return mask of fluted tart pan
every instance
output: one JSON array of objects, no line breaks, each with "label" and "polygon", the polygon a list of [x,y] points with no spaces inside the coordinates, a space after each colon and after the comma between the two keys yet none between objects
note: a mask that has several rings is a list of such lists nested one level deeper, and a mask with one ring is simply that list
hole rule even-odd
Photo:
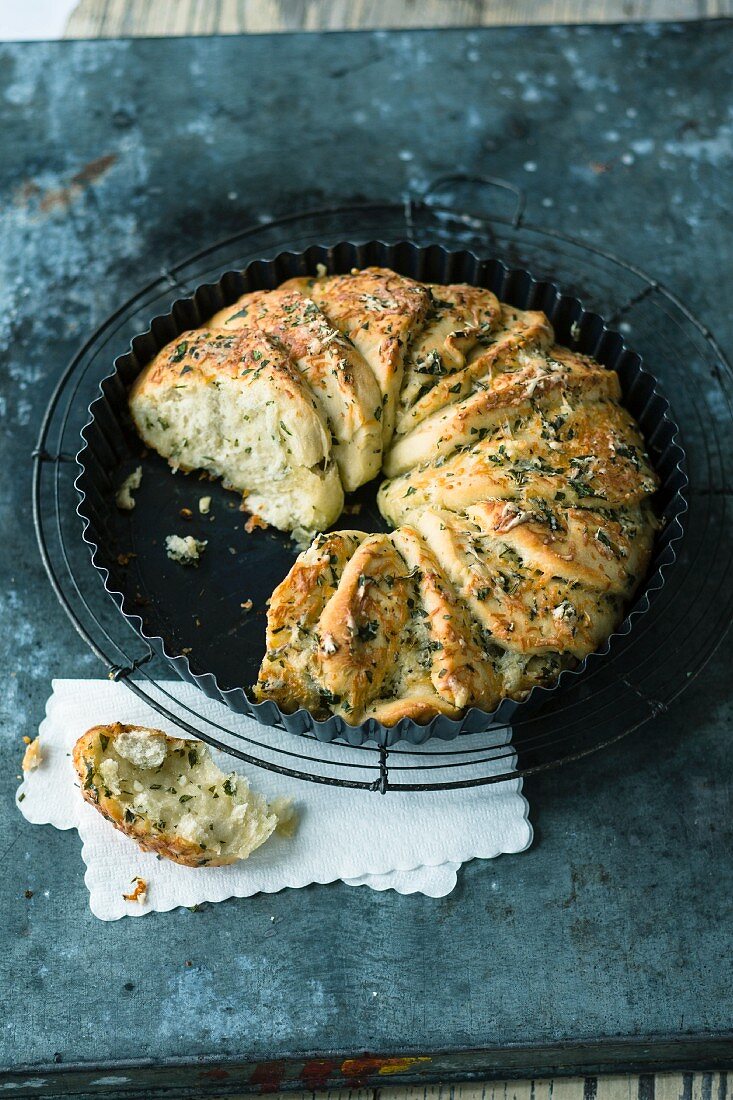
[{"label": "fluted tart pan", "polygon": [[[622,667],[629,637],[642,615],[653,612],[654,597],[663,587],[665,571],[673,566],[686,512],[685,456],[671,409],[658,384],[620,334],[549,280],[536,280],[528,270],[507,267],[499,258],[483,259],[471,252],[374,241],[312,247],[302,253],[286,252],[225,274],[215,283],[202,284],[191,297],[176,300],[168,313],[154,318],[147,331],[137,336],[101,384],[82,435],[77,486],[83,535],[106,590],[131,626],[181,677],[236,712],[247,714],[266,725],[280,724],[294,734],[311,733],[324,742],[341,737],[356,745],[372,740],[388,746],[401,739],[418,745],[433,735],[445,739],[511,722],[543,703],[613,654]],[[661,481],[654,503],[661,520],[648,573],[622,623],[601,647],[549,687],[535,687],[524,701],[504,699],[492,713],[471,707],[460,720],[439,716],[422,726],[407,718],[388,729],[372,719],[353,727],[336,715],[320,722],[304,709],[285,715],[273,700],[255,703],[248,688],[255,682],[265,647],[266,601],[292,565],[298,550],[287,535],[271,529],[246,532],[236,496],[195,474],[174,476],[164,459],[145,453],[128,417],[128,391],[138,374],[166,343],[199,324],[249,290],[271,289],[292,276],[315,273],[317,264],[325,264],[331,273],[374,264],[429,283],[465,282],[490,288],[503,301],[522,309],[543,309],[555,328],[557,341],[589,355],[619,375],[623,403],[640,425],[651,462]],[[342,516],[336,527],[354,526],[367,531],[388,530],[376,506],[377,479],[349,498],[359,506],[359,516]],[[176,533],[208,541],[198,569],[184,569],[166,557],[165,536]],[[133,511],[118,510],[114,499],[122,480],[140,464],[144,473]],[[212,497],[208,514],[200,513],[198,503],[202,496]]]}]

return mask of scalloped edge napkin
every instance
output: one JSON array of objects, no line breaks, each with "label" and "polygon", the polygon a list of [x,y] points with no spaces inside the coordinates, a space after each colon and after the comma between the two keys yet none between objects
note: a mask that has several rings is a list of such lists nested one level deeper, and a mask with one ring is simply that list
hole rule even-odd
[{"label": "scalloped edge napkin", "polygon": [[[91,911],[104,921],[243,896],[340,880],[349,885],[441,897],[453,890],[460,865],[467,860],[523,851],[533,842],[528,805],[518,780],[453,791],[375,793],[306,782],[257,768],[244,768],[237,759],[214,752],[221,767],[245,772],[255,788],[269,799],[282,795],[292,798],[300,821],[294,838],[272,837],[247,860],[224,868],[186,868],[142,851],[81,798],[70,755],[75,740],[92,725],[116,721],[161,728],[171,735],[186,736],[124,685],[106,680],[55,680],[39,732],[43,760],[39,768],[26,774],[16,796],[19,809],[29,822],[79,830]],[[234,735],[249,736],[272,745],[289,743],[294,735],[262,726],[206,698],[193,686],[177,681],[160,683],[155,687],[181,703],[193,705],[208,719],[225,722]],[[136,875],[147,881],[147,897],[143,904],[123,900]],[[324,745],[318,748],[326,760],[357,751]],[[480,749],[485,735],[461,737],[462,750]],[[496,763],[496,771],[507,769],[507,756]],[[491,739],[498,744],[503,731],[495,731]],[[510,744],[511,730],[505,730],[505,744]],[[430,741],[433,751],[446,743]],[[429,777],[435,778],[434,757]]]}]

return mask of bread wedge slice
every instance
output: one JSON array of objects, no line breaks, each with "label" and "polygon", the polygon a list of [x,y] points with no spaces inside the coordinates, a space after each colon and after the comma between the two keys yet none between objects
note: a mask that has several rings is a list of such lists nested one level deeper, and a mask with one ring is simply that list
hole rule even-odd
[{"label": "bread wedge slice", "polygon": [[73,759],[84,799],[141,848],[188,867],[224,866],[246,858],[268,839],[278,825],[278,816],[269,809],[264,798],[250,790],[246,779],[236,773],[224,774],[216,765],[205,743],[170,737],[160,730],[121,724],[95,726],[82,735],[74,746]]},{"label": "bread wedge slice", "polygon": [[319,620],[326,605],[336,591],[346,564],[367,536],[363,531],[339,531],[317,536],[311,545],[301,553],[285,578],[275,589],[270,599],[267,620],[266,649],[254,693],[256,700],[274,699],[285,713],[294,711],[300,706],[308,707],[315,714],[328,713],[321,687],[314,678],[313,652],[318,643],[317,630]]},{"label": "bread wedge slice", "polygon": [[[476,625],[429,545],[412,526],[402,526],[392,534],[392,540],[414,575],[419,602],[412,612],[412,618],[422,626],[427,644],[417,652],[418,663],[429,678],[434,692],[448,707],[458,710],[477,704],[491,710],[500,699],[501,686],[488,654],[482,644]],[[407,655],[402,651],[400,658],[405,664]],[[408,690],[400,693],[410,697],[413,693]]]},{"label": "bread wedge slice", "polygon": [[369,367],[359,352],[325,316],[312,300],[294,290],[280,288],[272,291],[259,291],[245,294],[232,306],[221,311],[212,318],[210,324],[228,331],[255,326],[287,351],[319,401],[331,434],[334,454],[345,491],[351,492],[378,474],[382,456],[381,392]]},{"label": "bread wedge slice", "polygon": [[409,576],[409,569],[388,535],[374,534],[364,539],[344,568],[337,589],[326,605],[318,623],[318,643],[312,654],[313,674],[330,703],[331,709],[353,725],[361,721],[364,707],[381,693],[382,685],[393,672],[398,659],[398,650],[404,640],[403,631],[409,616],[409,600],[414,597],[414,585]]},{"label": "bread wedge slice", "polygon": [[488,382],[487,386],[434,413],[405,435],[396,436],[384,460],[383,469],[388,477],[398,476],[417,465],[447,456],[462,447],[471,446],[503,425],[505,421],[529,417],[535,411],[569,411],[582,403],[590,405],[605,399],[618,402],[621,392],[617,374],[586,359],[560,349],[553,349],[553,356],[533,355],[528,363],[516,372],[503,372]]},{"label": "bread wedge slice", "polygon": [[137,431],[147,446],[161,454],[175,470],[203,469],[243,496],[246,508],[281,530],[319,531],[333,523],[343,508],[343,494],[326,421],[312,392],[287,353],[255,328],[226,332],[211,328],[186,332],[166,346],[142,372],[131,389],[129,406]]},{"label": "bread wedge slice", "polygon": [[350,340],[369,365],[379,386],[382,404],[381,426],[384,445],[388,444],[393,434],[398,400],[402,384],[407,348],[424,323],[431,305],[431,294],[426,286],[387,269],[372,267],[350,274],[315,278],[295,278],[282,286],[296,289],[312,298],[334,326]]},{"label": "bread wedge slice", "polygon": [[550,414],[538,411],[523,419],[508,418],[490,435],[447,458],[441,457],[381,484],[378,495],[379,510],[395,526],[408,521],[412,514],[426,507],[441,507],[458,511],[485,499],[545,502],[567,506],[610,508],[636,507],[657,488],[658,481],[644,451],[644,442],[628,412],[613,401],[604,401]]},{"label": "bread wedge slice", "polygon": [[407,354],[397,416],[396,432],[404,432],[413,426],[411,421],[405,426],[404,422],[416,405],[439,384],[462,372],[470,360],[495,341],[497,328],[501,325],[502,305],[491,291],[462,284],[441,285],[430,284],[431,304],[423,329],[412,339]]},{"label": "bread wedge slice", "polygon": [[[466,356],[464,362],[454,367],[446,354],[415,364],[416,349],[411,349],[412,370],[406,372],[396,430],[399,435],[413,430],[429,416],[462,399],[478,388],[486,388],[497,374],[524,369],[533,352],[541,355],[554,341],[554,332],[544,313],[522,311],[502,304],[499,315],[491,327],[481,326],[470,342],[471,328],[461,334]],[[426,377],[424,372],[432,367],[437,375]],[[418,379],[423,383],[416,388]]]}]

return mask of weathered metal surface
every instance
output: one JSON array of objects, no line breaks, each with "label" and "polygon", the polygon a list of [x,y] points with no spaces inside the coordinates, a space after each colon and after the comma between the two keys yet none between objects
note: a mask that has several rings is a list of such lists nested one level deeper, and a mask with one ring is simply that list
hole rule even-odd
[{"label": "weathered metal surface", "polygon": [[733,897],[729,651],[725,648],[670,712],[613,750],[527,784],[537,839],[528,854],[466,866],[454,895],[440,901],[330,886],[104,925],[89,914],[77,837],[27,826],[12,806],[23,734],[34,732],[54,675],[100,674],[57,607],[36,555],[28,510],[29,460],[41,411],[65,359],[89,330],[153,270],[255,219],[340,198],[396,196],[446,170],[487,172],[522,181],[536,220],[612,246],[674,286],[731,349],[733,321],[729,308],[733,226],[729,212],[733,166],[733,25],[709,24],[680,27],[491,31],[0,46],[0,248],[2,377],[0,613],[0,664],[6,671],[0,708],[3,983],[0,1058],[15,1096],[56,1088],[78,1094],[86,1081],[109,1079],[94,1088],[137,1095],[132,1066],[166,1067],[145,1085],[204,1088],[188,1067],[200,1061],[215,1075],[231,1062],[250,1068],[220,1088],[304,1083],[303,1064],[335,1063],[321,1083],[344,1081],[343,1062],[371,1054],[433,1057],[402,1070],[407,1079],[676,1064],[721,1065],[731,1053]]}]

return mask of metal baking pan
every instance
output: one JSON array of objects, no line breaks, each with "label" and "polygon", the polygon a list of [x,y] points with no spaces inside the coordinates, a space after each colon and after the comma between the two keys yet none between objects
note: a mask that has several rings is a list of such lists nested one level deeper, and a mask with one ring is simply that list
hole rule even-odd
[{"label": "metal baking pan", "polygon": [[[208,696],[267,725],[280,724],[294,734],[310,732],[324,742],[342,738],[355,745],[372,740],[388,747],[401,739],[418,745],[431,737],[449,738],[509,723],[516,714],[536,708],[615,647],[640,616],[648,612],[664,582],[664,571],[673,565],[686,511],[685,457],[670,407],[655,378],[644,369],[639,355],[627,348],[621,335],[549,280],[536,280],[527,270],[507,267],[500,259],[409,242],[321,245],[256,261],[242,271],[228,271],[215,283],[202,284],[191,297],[176,300],[168,313],[154,318],[148,330],[135,338],[100,386],[100,396],[91,404],[77,460],[80,472],[76,481],[84,537],[105,587],[133,629],[151,644],[181,678],[196,685]],[[168,341],[196,326],[249,290],[273,288],[291,276],[315,273],[317,263],[336,273],[375,264],[430,283],[465,282],[490,288],[502,300],[521,308],[544,310],[554,326],[558,342],[588,354],[619,374],[624,403],[641,426],[651,461],[662,482],[655,501],[662,520],[647,577],[622,623],[602,647],[572,670],[564,671],[552,687],[536,687],[523,702],[506,699],[491,713],[472,707],[460,720],[439,716],[422,726],[406,718],[390,729],[373,720],[352,727],[335,715],[320,722],[304,709],[285,715],[273,701],[255,703],[249,694],[265,648],[266,601],[298,554],[288,535],[269,529],[246,533],[237,495],[195,475],[173,474],[164,459],[145,452],[132,426],[127,407],[127,392],[140,371]],[[208,540],[199,568],[183,569],[165,556],[165,537],[175,533]],[[357,517],[342,517],[337,526],[353,525],[368,531],[388,530],[376,506],[376,481],[349,497],[362,506]],[[133,512],[121,512],[115,505],[115,493],[125,476],[140,464],[144,475]],[[213,498],[209,515],[199,515],[198,500],[203,495]],[[192,519],[181,519],[181,509],[192,511]]]}]

